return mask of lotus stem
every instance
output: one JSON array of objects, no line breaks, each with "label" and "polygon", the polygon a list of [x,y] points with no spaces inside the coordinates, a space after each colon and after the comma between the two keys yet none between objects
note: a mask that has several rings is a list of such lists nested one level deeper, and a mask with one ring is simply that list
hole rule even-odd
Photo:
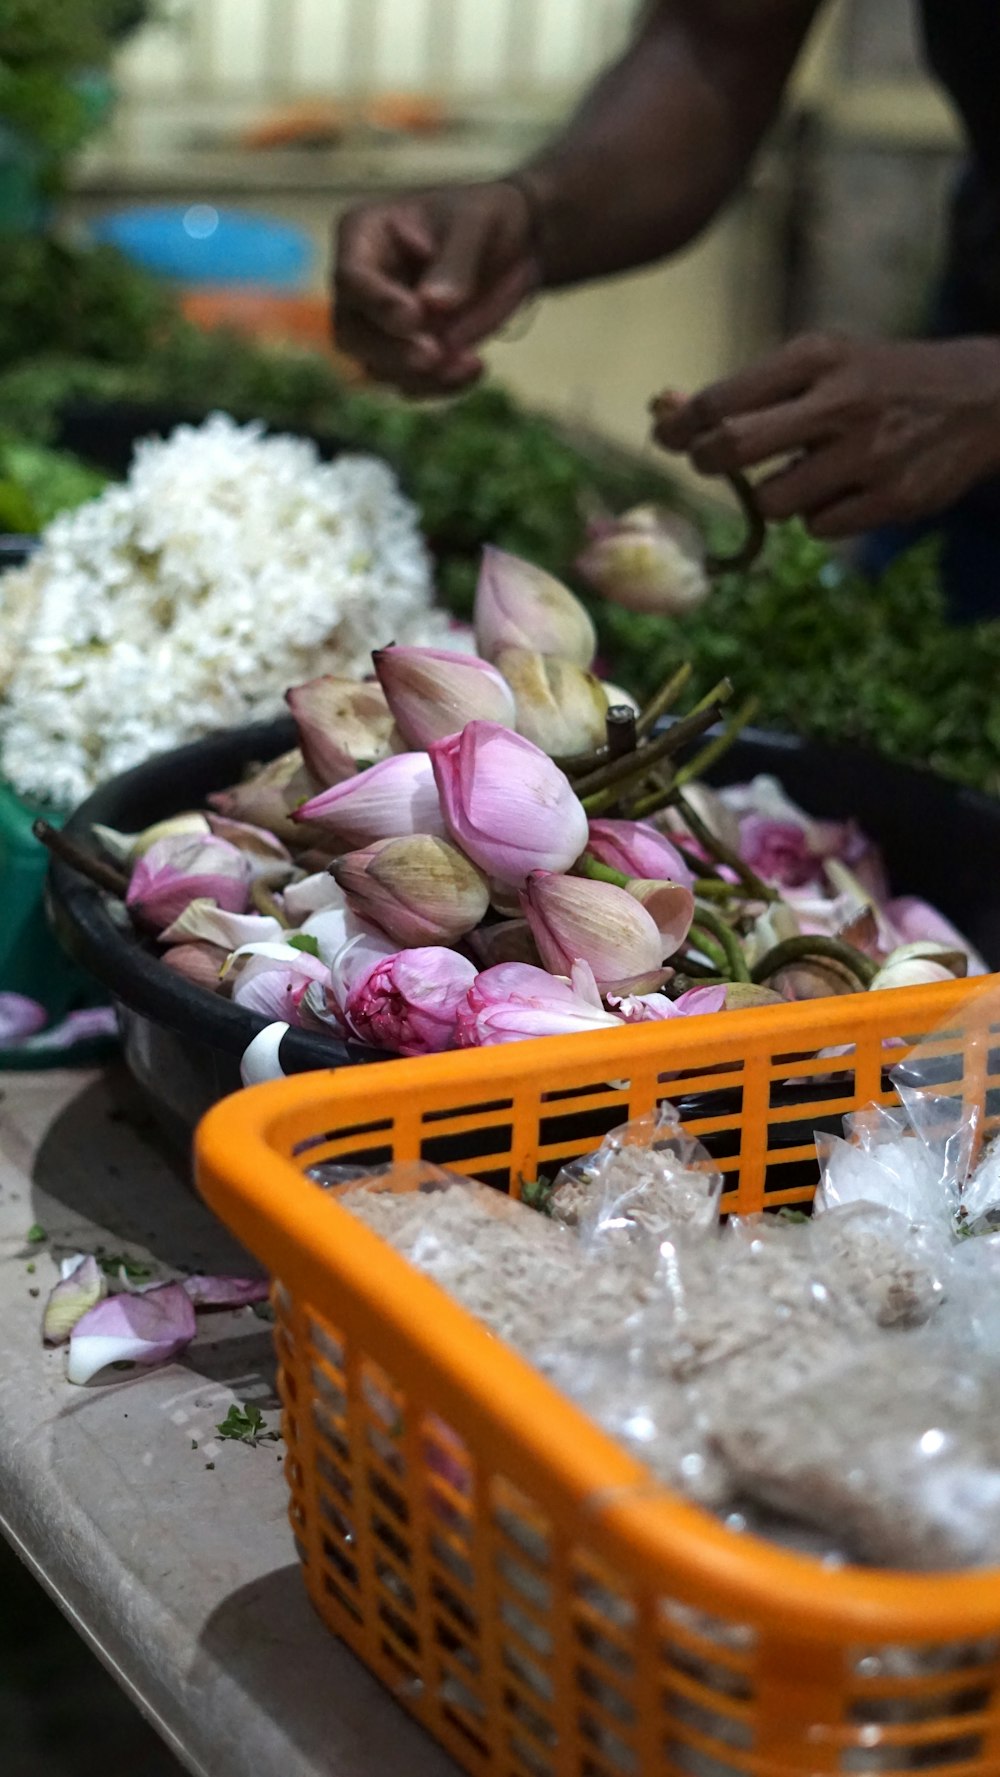
[{"label": "lotus stem", "polygon": [[613,761],[635,752],[637,743],[637,729],[635,711],[628,705],[616,705],[609,708],[606,718],[607,754],[608,761]]},{"label": "lotus stem", "polygon": [[733,694],[729,680],[723,680],[701,704],[664,732],[621,759],[609,761],[577,782],[573,787],[586,805],[588,798],[603,796],[602,807],[611,806],[618,798],[625,785],[644,774],[653,765],[681,750],[720,719],[723,706]]},{"label": "lotus stem", "polygon": [[747,524],[745,536],[738,549],[727,555],[710,554],[706,557],[705,566],[707,574],[713,578],[725,573],[744,570],[750,567],[760,553],[766,539],[766,522],[760,511],[753,485],[742,472],[737,471],[725,477],[734,491]]},{"label": "lotus stem", "polygon": [[51,853],[100,888],[124,900],[129,881],[128,877],[114,866],[82,847],[42,818],[33,823],[32,833]]},{"label": "lotus stem", "polygon": [[636,729],[637,735],[641,740],[654,728],[656,724],[673,706],[691,678],[693,668],[690,663],[684,663],[667,679],[642,711],[637,720]]},{"label": "lotus stem", "polygon": [[749,969],[739,940],[731,928],[712,907],[699,902],[696,906],[695,924],[703,930],[707,930],[722,948],[731,978],[736,981],[749,982],[751,978]]},{"label": "lotus stem", "polygon": [[728,981],[732,979],[725,950],[706,929],[695,923],[691,925],[689,937],[696,943],[698,949],[711,963],[712,969]]},{"label": "lotus stem", "polygon": [[589,879],[611,883],[624,888],[630,880],[627,875],[611,866],[606,865],[588,853],[584,853],[575,867],[576,873]]},{"label": "lotus stem", "polygon": [[780,898],[777,891],[762,880],[744,861],[741,857],[720,839],[700,818],[681,792],[677,796],[675,805],[695,838],[719,863],[733,870],[753,899],[771,903]]},{"label": "lotus stem", "polygon": [[674,788],[679,791],[689,782],[700,777],[729,750],[743,730],[758,712],[760,705],[759,697],[753,696],[747,698],[732,715],[721,734],[710,742],[688,762],[677,770],[674,779]]},{"label": "lotus stem", "polygon": [[878,972],[878,965],[864,954],[841,940],[819,935],[803,935],[784,940],[772,948],[753,968],[750,978],[755,984],[761,984],[783,969],[806,960],[821,959],[836,962],[856,977],[864,988],[868,988]]}]

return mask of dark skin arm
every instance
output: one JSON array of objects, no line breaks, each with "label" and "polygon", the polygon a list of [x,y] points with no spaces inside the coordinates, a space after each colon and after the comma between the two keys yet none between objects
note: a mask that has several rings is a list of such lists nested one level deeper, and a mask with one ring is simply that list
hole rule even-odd
[{"label": "dark skin arm", "polygon": [[338,342],[373,374],[412,393],[449,393],[475,380],[483,367],[475,349],[533,290],[563,286],[653,261],[682,247],[703,228],[739,183],[772,116],[820,0],[656,0],[623,58],[597,84],[563,134],[509,184],[503,181],[453,187],[362,206],[344,216],[338,235],[335,298]]}]

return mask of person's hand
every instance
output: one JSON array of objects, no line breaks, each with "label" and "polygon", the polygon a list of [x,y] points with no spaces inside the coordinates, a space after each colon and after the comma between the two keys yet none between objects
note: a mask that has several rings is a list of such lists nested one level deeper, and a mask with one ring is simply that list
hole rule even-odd
[{"label": "person's hand", "polygon": [[502,324],[540,282],[529,199],[516,183],[499,182],[451,187],[388,201],[363,204],[346,212],[338,228],[334,283],[334,324],[337,344],[373,376],[413,395],[451,394],[477,380],[483,365],[474,348]]},{"label": "person's hand", "polygon": [[785,458],[782,464],[755,484],[759,508],[770,521],[801,516],[816,537],[839,538],[944,511],[975,484],[1000,470],[1000,339],[974,338],[924,343],[864,341],[826,334],[798,337],[746,371],[662,410],[653,427],[658,441],[668,450],[686,453],[704,474],[733,473]]}]

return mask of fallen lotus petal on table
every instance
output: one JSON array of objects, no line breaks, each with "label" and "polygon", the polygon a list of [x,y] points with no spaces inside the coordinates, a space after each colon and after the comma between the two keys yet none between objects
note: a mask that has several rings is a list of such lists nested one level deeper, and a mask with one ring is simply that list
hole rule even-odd
[{"label": "fallen lotus petal on table", "polygon": [[115,1294],[100,1301],[77,1322],[70,1336],[67,1377],[70,1382],[82,1386],[111,1364],[125,1362],[148,1366],[165,1362],[183,1350],[193,1339],[197,1329],[194,1305],[182,1285],[173,1282],[139,1294]]},{"label": "fallen lotus petal on table", "polygon": [[63,1270],[60,1280],[51,1291],[43,1316],[43,1339],[46,1344],[54,1345],[64,1343],[87,1312],[103,1299],[107,1292],[106,1278],[94,1255],[76,1255],[68,1270]]}]

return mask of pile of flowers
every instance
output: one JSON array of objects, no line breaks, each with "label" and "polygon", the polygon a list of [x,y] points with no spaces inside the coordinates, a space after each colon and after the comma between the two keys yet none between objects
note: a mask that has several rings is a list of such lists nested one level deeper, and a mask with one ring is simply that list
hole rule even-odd
[{"label": "pile of flowers", "polygon": [[682,763],[681,758],[718,722],[731,693],[725,681],[683,718],[662,722],[689,677],[683,667],[642,712],[593,674],[594,632],[585,609],[561,583],[527,562],[487,549],[475,602],[476,655],[398,644],[376,650],[371,680],[323,674],[287,691],[301,744],[197,809],[135,836],[95,830],[122,875],[123,894],[136,928],[161,947],[165,966],[271,1021],[329,1031],[385,1051],[408,1055],[710,1012],[778,999],[936,981],[984,967],[957,932],[923,903],[890,897],[876,851],[852,825],[811,821],[769,780],[715,795],[698,782],[699,772],[740,729],[745,709]]},{"label": "pile of flowers", "polygon": [[69,809],[105,779],[158,752],[218,729],[274,715],[283,685],[317,671],[353,674],[366,666],[373,607],[397,639],[439,643],[447,638],[447,618],[432,609],[432,575],[416,512],[384,462],[358,455],[322,464],[312,443],[216,415],[197,428],[182,425],[167,439],[139,444],[128,480],[51,523],[29,565],[0,577],[0,758],[3,774],[20,795]]}]

